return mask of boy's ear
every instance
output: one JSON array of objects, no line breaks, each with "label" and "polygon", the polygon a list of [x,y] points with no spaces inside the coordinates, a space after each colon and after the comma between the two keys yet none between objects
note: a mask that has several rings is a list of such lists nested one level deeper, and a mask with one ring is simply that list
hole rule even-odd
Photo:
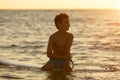
[{"label": "boy's ear", "polygon": [[60,26],[60,23],[57,23],[58,27]]}]

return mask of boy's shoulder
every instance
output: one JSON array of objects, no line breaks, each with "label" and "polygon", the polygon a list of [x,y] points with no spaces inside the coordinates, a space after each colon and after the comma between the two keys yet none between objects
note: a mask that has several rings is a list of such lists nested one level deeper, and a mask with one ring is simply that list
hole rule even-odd
[{"label": "boy's shoulder", "polygon": [[[72,36],[73,36],[73,34],[68,32],[67,31],[65,35]],[[60,33],[56,32],[54,33],[50,36],[54,36]]]},{"label": "boy's shoulder", "polygon": [[58,32],[54,32],[52,35],[51,33],[51,37],[55,36],[57,33]]},{"label": "boy's shoulder", "polygon": [[68,32],[67,33],[68,37],[74,38],[73,34]]},{"label": "boy's shoulder", "polygon": [[73,34],[68,32],[66,33],[70,36],[73,36]]},{"label": "boy's shoulder", "polygon": [[51,34],[49,38],[54,38],[57,32],[56,32],[52,34]]},{"label": "boy's shoulder", "polygon": [[[74,38],[73,34],[68,32],[67,31],[65,35],[69,37]],[[55,38],[57,36],[58,32],[53,33],[50,37],[51,38]]]}]

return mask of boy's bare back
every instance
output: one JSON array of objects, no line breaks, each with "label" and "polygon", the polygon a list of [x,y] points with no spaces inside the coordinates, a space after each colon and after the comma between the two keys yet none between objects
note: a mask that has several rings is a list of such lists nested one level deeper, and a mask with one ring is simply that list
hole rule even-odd
[{"label": "boy's bare back", "polygon": [[[52,46],[53,48],[53,55],[57,56],[64,57],[63,59],[70,59],[71,58],[70,49],[72,43],[73,37],[73,35],[72,34],[67,32],[63,33],[62,33],[58,31],[57,32],[53,34],[50,38],[51,38],[52,44],[50,44],[54,46]],[[62,58],[61,57],[61,59],[62,59]]]}]

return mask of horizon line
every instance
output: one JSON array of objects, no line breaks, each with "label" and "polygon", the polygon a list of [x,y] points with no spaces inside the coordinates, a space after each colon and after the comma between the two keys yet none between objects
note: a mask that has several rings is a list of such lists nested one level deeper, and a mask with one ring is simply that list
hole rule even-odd
[{"label": "horizon line", "polygon": [[43,8],[45,9],[39,8],[0,8],[0,10],[119,10],[115,8]]}]

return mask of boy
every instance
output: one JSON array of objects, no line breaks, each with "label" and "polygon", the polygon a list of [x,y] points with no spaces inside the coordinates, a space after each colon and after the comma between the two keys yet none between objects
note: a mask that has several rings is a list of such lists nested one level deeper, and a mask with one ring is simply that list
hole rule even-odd
[{"label": "boy", "polygon": [[65,13],[60,13],[60,14],[56,16],[54,20],[56,27],[58,30],[58,31],[53,34],[49,37],[48,47],[47,48],[47,57],[49,57],[49,61],[40,69],[44,70],[51,71],[57,68],[61,68],[60,69],[62,68],[63,70],[71,72],[72,70],[71,66],[70,68],[70,63],[71,57],[70,50],[72,43],[73,39],[73,35],[72,34],[67,32],[69,29],[70,24],[69,23],[69,16]]}]

